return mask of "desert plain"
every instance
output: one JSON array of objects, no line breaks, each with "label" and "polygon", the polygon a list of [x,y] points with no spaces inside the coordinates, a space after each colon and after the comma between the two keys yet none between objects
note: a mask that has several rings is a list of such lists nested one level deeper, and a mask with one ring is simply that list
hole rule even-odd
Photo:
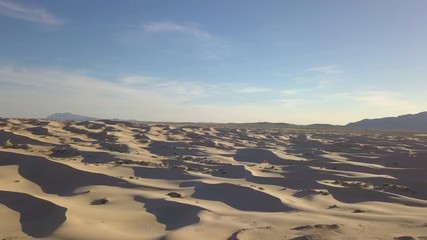
[{"label": "desert plain", "polygon": [[36,119],[12,119],[0,118],[0,239],[147,239],[170,240],[204,239],[208,240],[279,239],[309,240],[334,239],[427,239],[427,136],[422,134],[381,132],[343,129],[317,129],[273,128],[266,126],[135,123],[106,120],[71,122]]}]

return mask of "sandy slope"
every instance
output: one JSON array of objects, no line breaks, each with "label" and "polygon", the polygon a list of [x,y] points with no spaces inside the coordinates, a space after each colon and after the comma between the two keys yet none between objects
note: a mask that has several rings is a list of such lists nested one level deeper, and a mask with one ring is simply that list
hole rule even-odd
[{"label": "sandy slope", "polygon": [[366,134],[343,132],[303,132],[282,130],[242,129],[121,123],[110,121],[64,123],[44,120],[0,119],[0,231],[0,239],[50,238],[55,239],[291,239],[427,239],[427,139],[422,135],[404,135]]}]

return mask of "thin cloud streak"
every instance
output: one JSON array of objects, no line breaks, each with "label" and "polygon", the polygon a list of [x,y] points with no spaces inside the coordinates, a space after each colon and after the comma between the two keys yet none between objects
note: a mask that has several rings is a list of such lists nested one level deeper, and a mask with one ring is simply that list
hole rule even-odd
[{"label": "thin cloud streak", "polygon": [[311,68],[306,70],[307,72],[311,72],[323,74],[341,74],[342,72],[342,71],[338,66],[334,65],[329,65],[331,66],[319,66]]},{"label": "thin cloud streak", "polygon": [[194,48],[204,59],[213,60],[217,60],[229,56],[230,52],[230,46],[225,39],[222,38],[202,29],[194,24],[181,24],[169,21],[160,21],[156,22],[149,22],[142,25],[142,28],[145,34],[181,34],[194,39],[196,43],[195,42]]},{"label": "thin cloud streak", "polygon": [[379,107],[399,109],[407,109],[408,111],[412,111],[420,108],[418,105],[403,99],[401,95],[398,93],[378,91],[368,91],[366,92],[362,92],[350,97],[357,101],[367,104],[374,105]]},{"label": "thin cloud streak", "polygon": [[272,90],[268,88],[254,87],[246,87],[238,89],[237,88],[236,92],[241,93],[257,93],[268,92]]},{"label": "thin cloud streak", "polygon": [[303,88],[295,88],[293,89],[286,89],[281,91],[282,94],[286,96],[294,96],[302,94],[303,92],[307,92],[313,89]]},{"label": "thin cloud streak", "polygon": [[213,35],[194,26],[178,24],[173,22],[150,22],[142,25],[143,29],[147,32],[160,33],[177,33],[190,34],[200,38],[203,38],[210,39],[215,37]]},{"label": "thin cloud streak", "polygon": [[133,75],[135,76],[126,76],[119,79],[120,82],[126,85],[130,85],[137,86],[144,85],[158,81],[161,81],[162,79],[154,77],[139,76]]},{"label": "thin cloud streak", "polygon": [[0,0],[0,15],[23,20],[31,22],[43,24],[48,25],[59,25],[63,23],[63,21],[53,15],[46,10],[42,8],[36,6],[20,4],[15,1],[4,0]]}]

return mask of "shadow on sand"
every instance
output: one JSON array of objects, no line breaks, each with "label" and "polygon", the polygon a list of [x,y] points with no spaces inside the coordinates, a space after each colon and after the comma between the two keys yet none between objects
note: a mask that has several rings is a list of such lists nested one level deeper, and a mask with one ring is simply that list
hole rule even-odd
[{"label": "shadow on sand", "polygon": [[65,214],[67,209],[45,200],[34,197],[34,196],[23,193],[4,191],[0,191],[0,203],[13,210],[20,213],[20,221],[23,232],[35,238],[43,238],[48,237],[67,220]]}]

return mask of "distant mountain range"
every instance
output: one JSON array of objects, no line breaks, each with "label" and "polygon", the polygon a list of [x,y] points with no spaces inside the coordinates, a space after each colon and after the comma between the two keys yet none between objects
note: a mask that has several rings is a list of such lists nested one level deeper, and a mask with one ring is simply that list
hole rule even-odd
[{"label": "distant mountain range", "polygon": [[396,117],[390,117],[374,119],[365,119],[360,121],[347,124],[345,127],[349,128],[368,129],[388,130],[399,131],[406,131],[423,132],[427,132],[427,112],[423,112],[416,114],[411,114],[403,115]]},{"label": "distant mountain range", "polygon": [[[363,129],[388,130],[393,131],[404,131],[423,132],[427,132],[427,112],[422,112],[417,114],[409,114],[396,117],[390,117],[374,119],[366,119],[359,121],[350,123],[344,126],[337,125],[323,124],[298,125],[285,123],[278,123],[262,122],[254,123],[232,124],[230,125],[238,125],[252,127],[261,127],[265,126],[278,128],[291,127],[323,128],[340,128]],[[56,113],[47,117],[47,119],[69,121],[87,121],[100,120],[100,118],[79,115],[68,112],[64,113]],[[109,119],[112,120],[117,121],[120,119]],[[133,119],[128,121],[134,121]]]},{"label": "distant mountain range", "polygon": [[97,120],[100,118],[97,118],[86,116],[74,114],[69,112],[64,112],[66,113],[55,113],[45,118],[52,120],[72,121],[90,121]]}]

